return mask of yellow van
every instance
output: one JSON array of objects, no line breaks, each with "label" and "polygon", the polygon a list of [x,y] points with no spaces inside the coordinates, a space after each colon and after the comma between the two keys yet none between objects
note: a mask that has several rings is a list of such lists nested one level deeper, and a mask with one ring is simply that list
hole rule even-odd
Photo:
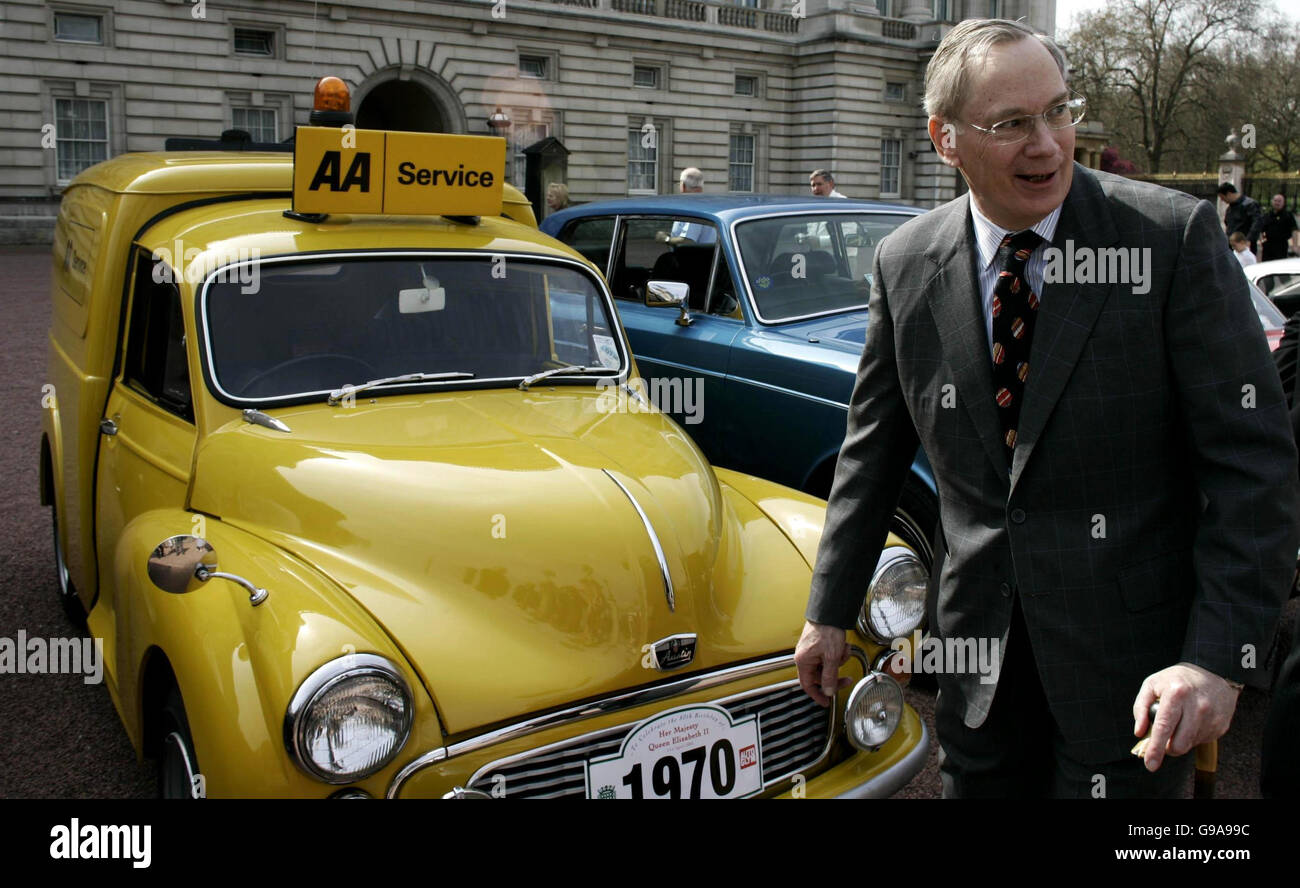
[{"label": "yellow van", "polygon": [[[825,503],[768,482],[710,467],[685,433],[637,395],[635,366],[604,280],[584,258],[538,231],[528,202],[504,182],[502,140],[302,127],[290,154],[193,151],[125,155],[87,170],[66,189],[55,235],[49,402],[40,443],[42,500],[53,507],[59,589],[68,610],[103,641],[106,684],[137,753],[159,759],[161,794],[174,797],[691,797],[889,795],[925,763],[927,732],[886,667],[891,647],[863,629],[845,669],[857,686],[825,710],[800,691],[792,663]],[[924,571],[898,541],[864,596],[864,620],[887,610],[892,632],[907,637],[923,611]]]}]

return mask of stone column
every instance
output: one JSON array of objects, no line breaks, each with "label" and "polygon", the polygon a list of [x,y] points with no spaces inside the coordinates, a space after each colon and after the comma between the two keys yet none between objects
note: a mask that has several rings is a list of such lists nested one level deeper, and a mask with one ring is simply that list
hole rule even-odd
[{"label": "stone column", "polygon": [[927,0],[907,0],[900,15],[901,18],[913,21],[929,21],[933,19],[933,13],[932,4]]}]

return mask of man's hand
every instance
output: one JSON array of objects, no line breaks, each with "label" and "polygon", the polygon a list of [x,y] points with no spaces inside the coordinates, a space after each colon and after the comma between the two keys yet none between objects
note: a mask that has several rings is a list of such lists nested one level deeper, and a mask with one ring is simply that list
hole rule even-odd
[{"label": "man's hand", "polygon": [[1161,765],[1166,753],[1177,756],[1185,754],[1200,744],[1219,738],[1227,731],[1234,713],[1239,691],[1221,677],[1199,666],[1188,663],[1180,663],[1148,676],[1141,686],[1133,707],[1135,737],[1145,736],[1148,728],[1150,705],[1158,700],[1160,704],[1144,757],[1145,767],[1154,773]]},{"label": "man's hand", "polygon": [[795,661],[801,687],[814,701],[823,706],[830,705],[836,690],[849,685],[852,681],[846,677],[839,677],[839,668],[849,657],[845,630],[834,626],[806,622],[795,652]]}]

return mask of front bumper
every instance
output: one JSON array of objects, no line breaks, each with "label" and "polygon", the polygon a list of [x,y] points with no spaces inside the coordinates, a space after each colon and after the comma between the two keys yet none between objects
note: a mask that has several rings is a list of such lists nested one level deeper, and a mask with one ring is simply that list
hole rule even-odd
[{"label": "front bumper", "polygon": [[[815,706],[799,690],[791,656],[786,655],[713,673],[686,678],[463,738],[410,759],[393,777],[386,794],[390,797],[440,797],[457,790],[469,790],[473,797],[513,797],[564,797],[585,795],[581,761],[590,760],[597,745],[618,747],[619,738],[646,719],[678,707],[706,703],[728,707],[776,695],[781,707],[772,731],[786,734],[795,698],[803,701],[804,719],[811,719],[807,708],[826,714],[822,741],[806,741],[804,759],[767,772],[768,739],[763,739],[765,783],[760,797],[885,797],[902,786],[924,765],[928,752],[928,733],[914,710],[906,707],[896,733],[874,753],[854,750],[844,738],[841,719],[848,691],[842,693],[830,711]],[[866,655],[857,650],[844,671],[855,681],[866,673]],[[533,782],[538,791],[519,789],[525,781]]]}]

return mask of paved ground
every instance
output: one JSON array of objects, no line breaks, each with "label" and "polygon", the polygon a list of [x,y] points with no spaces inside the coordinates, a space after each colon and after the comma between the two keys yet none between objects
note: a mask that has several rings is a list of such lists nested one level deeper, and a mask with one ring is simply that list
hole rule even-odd
[{"label": "paved ground", "polygon": [[[39,505],[37,467],[40,426],[40,393],[44,382],[49,309],[50,262],[48,249],[0,248],[0,401],[10,408],[0,428],[0,537],[5,543],[0,549],[0,638],[15,639],[20,629],[30,637],[61,637],[70,631],[55,598],[49,510]],[[152,768],[137,762],[104,686],[84,684],[80,676],[0,675],[0,797],[150,797],[155,792]],[[1231,798],[1258,797],[1258,743],[1268,695],[1248,689],[1243,696],[1234,727],[1222,744],[1218,796]],[[934,740],[928,765],[900,794],[909,798],[934,798],[940,793]],[[908,698],[933,729],[933,694],[909,689]],[[1294,601],[1286,625],[1294,621]]]}]

